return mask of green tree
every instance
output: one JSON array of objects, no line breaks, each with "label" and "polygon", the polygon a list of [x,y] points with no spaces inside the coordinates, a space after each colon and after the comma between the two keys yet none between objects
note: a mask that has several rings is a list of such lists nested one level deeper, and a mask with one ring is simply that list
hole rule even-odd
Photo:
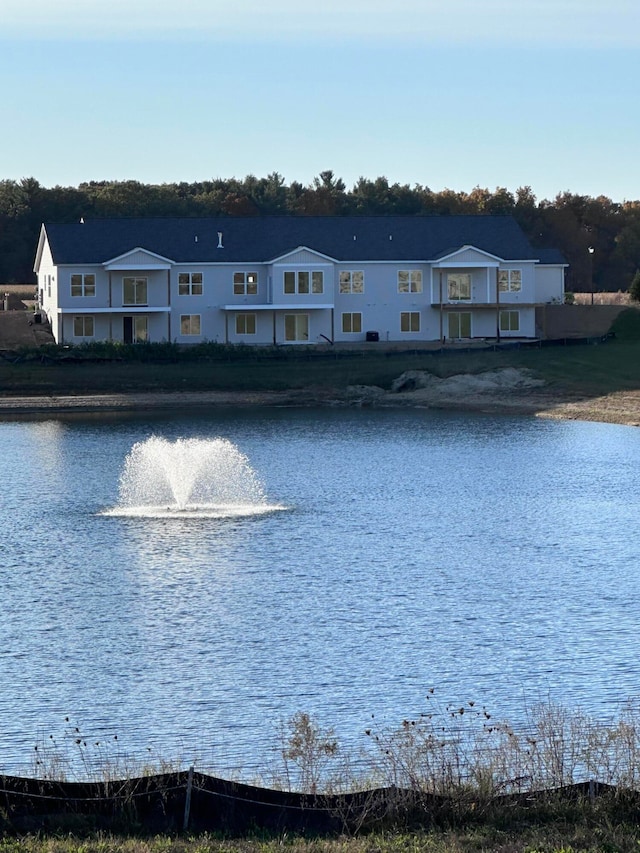
[{"label": "green tree", "polygon": [[640,269],[638,269],[635,274],[632,280],[631,284],[629,288],[629,295],[631,299],[636,302],[640,302]]}]

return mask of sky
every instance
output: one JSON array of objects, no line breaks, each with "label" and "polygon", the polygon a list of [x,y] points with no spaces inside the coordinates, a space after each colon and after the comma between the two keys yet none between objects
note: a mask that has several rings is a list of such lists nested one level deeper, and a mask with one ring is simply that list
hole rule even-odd
[{"label": "sky", "polygon": [[331,170],[351,188],[360,177],[467,192],[478,186],[490,188],[530,186],[539,201],[565,191],[622,201],[640,199],[640,0],[312,0],[8,0],[0,0],[0,180],[33,177],[45,186],[74,186],[90,180],[138,180],[145,183],[173,183],[280,173],[286,181],[308,184],[322,171]]}]

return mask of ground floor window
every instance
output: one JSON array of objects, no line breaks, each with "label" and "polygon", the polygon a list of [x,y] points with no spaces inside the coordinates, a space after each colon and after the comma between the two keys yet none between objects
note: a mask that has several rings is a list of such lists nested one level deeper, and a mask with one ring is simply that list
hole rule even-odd
[{"label": "ground floor window", "polygon": [[420,312],[401,312],[400,317],[400,331],[408,333],[411,332],[420,332]]},{"label": "ground floor window", "polygon": [[143,343],[148,341],[148,317],[139,315],[135,316],[123,317],[123,339],[125,344],[138,343]]},{"label": "ground floor window", "polygon": [[471,312],[458,312],[449,314],[448,325],[449,338],[455,339],[458,338],[471,338]]},{"label": "ground floor window", "polygon": [[252,335],[256,334],[256,314],[237,314],[235,320],[235,329],[237,335]]},{"label": "ground floor window", "polygon": [[94,317],[89,315],[85,316],[74,316],[74,337],[94,337]]},{"label": "ground floor window", "polygon": [[305,314],[284,314],[285,341],[303,341],[307,342],[309,339],[309,315]]},{"label": "ground floor window", "polygon": [[181,335],[186,336],[196,336],[201,334],[201,315],[180,315],[180,325]]},{"label": "ground floor window", "polygon": [[353,312],[349,313],[342,313],[342,333],[360,333],[362,330],[362,314],[359,312]]},{"label": "ground floor window", "polygon": [[520,324],[519,320],[520,316],[520,311],[500,311],[500,332],[518,332],[520,329]]}]

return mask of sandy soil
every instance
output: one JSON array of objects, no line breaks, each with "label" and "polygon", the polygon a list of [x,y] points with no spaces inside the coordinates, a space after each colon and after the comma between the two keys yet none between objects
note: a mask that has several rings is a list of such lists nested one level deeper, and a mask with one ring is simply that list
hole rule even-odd
[{"label": "sandy soil", "polygon": [[640,391],[617,392],[594,398],[571,396],[546,386],[523,371],[509,368],[474,376],[462,375],[440,380],[422,372],[410,372],[399,377],[390,391],[371,386],[352,386],[346,389],[309,388],[297,391],[252,393],[208,392],[145,393],[80,396],[0,397],[0,419],[57,413],[132,412],[148,409],[174,411],[193,408],[246,407],[270,406],[275,407],[305,407],[320,406],[394,408],[405,407],[475,411],[613,423],[640,426]]}]

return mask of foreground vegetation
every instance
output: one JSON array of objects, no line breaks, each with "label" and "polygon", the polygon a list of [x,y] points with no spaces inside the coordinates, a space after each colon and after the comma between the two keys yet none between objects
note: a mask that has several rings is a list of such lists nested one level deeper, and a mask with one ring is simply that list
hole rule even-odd
[{"label": "foreground vegetation", "polygon": [[[313,792],[305,807],[327,812],[342,831],[327,832],[322,839],[307,832],[304,838],[288,828],[284,812],[296,804],[283,798],[279,828],[268,831],[249,820],[239,832],[238,814],[245,801],[238,799],[232,814],[236,816],[234,835],[208,832],[155,835],[146,828],[132,800],[108,831],[89,812],[59,811],[38,828],[55,827],[44,834],[21,833],[16,842],[16,812],[1,812],[0,823],[6,831],[0,838],[0,852],[26,850],[36,853],[71,853],[109,851],[196,851],[262,853],[285,849],[298,853],[403,853],[411,851],[453,852],[495,850],[511,853],[542,851],[632,851],[640,846],[640,708],[629,700],[613,722],[596,723],[586,715],[547,702],[527,710],[518,726],[500,720],[475,702],[440,705],[434,690],[428,690],[424,713],[389,730],[375,726],[365,732],[368,762],[356,770],[330,728],[323,728],[311,715],[298,711],[283,729],[279,786]],[[379,787],[358,800],[358,808],[330,792],[347,785],[363,791],[364,780]],[[92,745],[71,722],[67,745],[85,758]],[[261,799],[261,792],[250,788],[247,809]],[[115,787],[110,766],[103,796]],[[52,766],[60,774],[60,754],[57,746]],[[208,800],[215,814],[220,801]],[[183,799],[179,794],[177,803],[179,817]]]},{"label": "foreground vegetation", "polygon": [[570,853],[580,851],[587,853],[637,853],[640,841],[636,815],[630,811],[621,814],[618,808],[612,806],[596,810],[582,808],[558,811],[543,822],[505,822],[491,826],[478,826],[461,829],[434,829],[411,833],[376,833],[359,838],[307,839],[284,836],[265,838],[226,839],[210,835],[180,837],[163,835],[150,838],[98,834],[79,837],[69,834],[54,836],[31,835],[0,839],[0,853],[153,853],[271,853],[422,853],[484,853],[489,850],[504,853]]},{"label": "foreground vegetation", "polygon": [[529,369],[545,380],[549,389],[573,395],[596,396],[616,391],[640,388],[640,312],[630,309],[621,314],[613,326],[614,338],[604,343],[531,348],[479,349],[469,350],[452,348],[446,351],[365,349],[279,347],[265,348],[203,344],[188,348],[169,343],[130,346],[98,343],[74,348],[51,346],[5,354],[0,360],[0,394],[20,396],[175,391],[232,391],[251,392],[311,389],[329,391],[352,385],[375,385],[389,389],[393,380],[406,370],[419,369],[444,377],[459,373],[474,373],[510,366]]}]

